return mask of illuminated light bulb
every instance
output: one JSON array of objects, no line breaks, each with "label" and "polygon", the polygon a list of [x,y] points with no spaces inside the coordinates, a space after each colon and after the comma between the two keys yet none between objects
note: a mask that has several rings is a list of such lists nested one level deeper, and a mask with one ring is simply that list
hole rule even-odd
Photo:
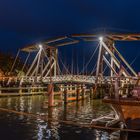
[{"label": "illuminated light bulb", "polygon": [[42,49],[42,45],[40,44],[39,43],[39,48]]},{"label": "illuminated light bulb", "polygon": [[99,37],[99,40],[102,41],[103,41],[103,37]]},{"label": "illuminated light bulb", "polygon": [[108,55],[108,52],[106,50],[105,54]]}]

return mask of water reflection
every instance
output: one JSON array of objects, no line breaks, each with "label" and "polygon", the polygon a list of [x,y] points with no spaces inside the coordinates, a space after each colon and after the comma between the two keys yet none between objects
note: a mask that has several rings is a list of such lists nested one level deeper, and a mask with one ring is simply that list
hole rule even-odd
[{"label": "water reflection", "polygon": [[38,130],[37,137],[38,135],[38,140],[42,140],[44,137],[44,135],[46,139],[50,139],[51,137],[51,131],[52,130],[48,129],[48,124],[45,122],[41,120],[38,120]]},{"label": "water reflection", "polygon": [[7,108],[10,108],[11,106],[11,98],[8,98],[7,101]]},{"label": "water reflection", "polygon": [[[0,124],[4,123],[4,125],[0,125],[0,135],[5,129],[5,133],[7,133],[10,135],[4,135],[6,140],[11,138],[9,136],[14,134],[16,129],[17,133],[14,136],[14,140],[18,139],[22,140],[23,139],[35,139],[39,140],[48,139],[61,140],[66,139],[93,140],[112,140],[116,139],[115,140],[119,139],[126,140],[128,139],[128,137],[127,133],[123,133],[117,132],[109,133],[105,131],[101,131],[93,129],[82,128],[68,124],[63,123],[56,120],[62,120],[73,121],[77,124],[85,124],[89,123],[92,119],[97,117],[110,111],[108,107],[108,106],[103,105],[101,101],[99,100],[87,100],[78,102],[78,103],[74,102],[67,105],[61,104],[62,105],[58,107],[48,108],[43,108],[43,103],[46,99],[46,97],[42,96],[28,96],[24,97],[0,98],[0,107],[11,109],[21,112],[25,112],[32,113],[39,115],[38,114],[43,116],[44,120],[40,118],[34,118],[10,113],[6,113],[0,112]],[[47,122],[47,118],[53,118],[48,121]],[[22,134],[21,136],[17,134]],[[131,135],[129,135],[129,139],[130,138]]]}]

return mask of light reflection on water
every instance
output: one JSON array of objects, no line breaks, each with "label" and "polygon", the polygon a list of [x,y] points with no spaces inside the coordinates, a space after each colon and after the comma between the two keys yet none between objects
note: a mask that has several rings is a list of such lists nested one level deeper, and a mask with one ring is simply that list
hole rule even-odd
[{"label": "light reflection on water", "polygon": [[[38,118],[38,119],[33,118],[21,115],[14,114],[12,113],[0,112],[0,123],[4,124],[0,126],[0,133],[4,138],[5,139],[10,139],[12,136],[14,140],[18,139],[23,140],[33,139],[37,140],[52,139],[56,140],[54,139],[60,140],[58,139],[66,140],[64,139],[70,140],[68,139],[75,140],[73,139],[80,140],[103,140],[112,139],[112,140],[116,137],[110,138],[113,136],[108,133],[104,131],[95,130],[91,129],[77,127],[69,124],[64,124],[57,121],[45,121]],[[101,101],[99,100],[89,100],[81,101],[77,103],[71,103],[66,106],[62,105],[48,109],[43,108],[43,102],[45,101],[45,97],[40,95],[41,96],[35,96],[17,97],[1,98],[0,101],[0,107],[11,109],[21,112],[25,112],[37,114],[40,114],[47,117],[52,118],[59,120],[61,120],[74,121],[75,123],[82,124],[90,123],[92,119],[97,117],[110,111],[110,110],[107,106],[103,105]],[[4,134],[8,132],[8,135]],[[119,140],[119,137],[115,138]]]}]

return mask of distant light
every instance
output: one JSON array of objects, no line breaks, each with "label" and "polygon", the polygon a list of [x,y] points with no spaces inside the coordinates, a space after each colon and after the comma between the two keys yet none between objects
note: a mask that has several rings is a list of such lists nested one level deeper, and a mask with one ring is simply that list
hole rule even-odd
[{"label": "distant light", "polygon": [[40,44],[39,43],[39,48],[42,49],[42,45]]},{"label": "distant light", "polygon": [[106,50],[105,54],[108,55],[108,52]]},{"label": "distant light", "polygon": [[99,37],[99,40],[102,41],[103,41],[103,37]]}]

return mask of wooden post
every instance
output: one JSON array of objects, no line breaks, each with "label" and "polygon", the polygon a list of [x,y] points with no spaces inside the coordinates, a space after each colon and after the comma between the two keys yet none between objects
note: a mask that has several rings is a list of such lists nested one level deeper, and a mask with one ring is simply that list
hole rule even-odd
[{"label": "wooden post", "polygon": [[76,100],[78,101],[79,100],[80,92],[79,86],[78,85],[76,92]]},{"label": "wooden post", "polygon": [[90,100],[92,98],[93,90],[94,89],[90,87]]},{"label": "wooden post", "polygon": [[82,88],[82,100],[84,100],[85,96],[85,85],[83,85]]},{"label": "wooden post", "polygon": [[92,98],[96,98],[98,93],[98,84],[94,85],[93,84],[92,91]]},{"label": "wooden post", "polygon": [[97,91],[95,95],[95,98],[100,98],[101,93],[102,91],[101,92],[102,88],[102,83],[100,83],[97,88]]},{"label": "wooden post", "polygon": [[70,91],[72,91],[72,83],[70,86]]},{"label": "wooden post", "polygon": [[48,83],[48,106],[50,107],[54,106],[54,86],[51,82],[49,85]]},{"label": "wooden post", "polygon": [[64,103],[67,103],[68,102],[68,98],[67,89],[66,87],[64,90]]},{"label": "wooden post", "polygon": [[129,94],[129,83],[127,83],[126,91],[126,95],[128,98]]},{"label": "wooden post", "polygon": [[69,90],[69,85],[66,85],[67,90]]},{"label": "wooden post", "polygon": [[60,99],[63,100],[63,94],[62,93],[64,92],[64,88],[62,84],[60,86],[60,93],[61,91],[60,95]]},{"label": "wooden post", "polygon": [[118,79],[115,79],[115,85],[114,83],[115,91],[115,98],[118,99],[119,99],[119,86]]},{"label": "wooden post", "polygon": [[60,86],[60,91],[64,91],[64,88],[62,84]]}]

